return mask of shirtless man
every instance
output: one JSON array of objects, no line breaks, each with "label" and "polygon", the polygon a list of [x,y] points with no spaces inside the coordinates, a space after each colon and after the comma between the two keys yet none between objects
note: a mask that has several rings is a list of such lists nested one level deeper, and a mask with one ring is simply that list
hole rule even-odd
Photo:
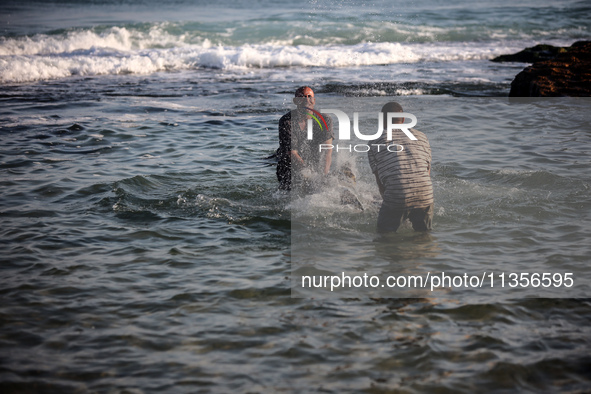
[{"label": "shirtless man", "polygon": [[319,148],[319,144],[332,144],[333,137],[331,116],[325,116],[326,125],[313,122],[313,140],[307,140],[307,128],[308,120],[312,118],[312,111],[315,105],[314,91],[309,87],[305,86],[297,89],[293,101],[297,108],[281,117],[279,124],[279,148],[277,152],[278,159],[277,174],[280,190],[291,190],[292,180],[297,183],[303,180],[303,173],[308,168],[311,172],[325,175],[329,173],[332,157],[332,149],[321,153]]}]

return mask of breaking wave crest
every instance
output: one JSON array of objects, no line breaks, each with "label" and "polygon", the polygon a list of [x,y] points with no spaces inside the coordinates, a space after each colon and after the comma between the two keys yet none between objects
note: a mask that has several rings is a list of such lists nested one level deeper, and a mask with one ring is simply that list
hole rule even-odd
[{"label": "breaking wave crest", "polygon": [[160,71],[182,70],[199,68],[234,69],[290,67],[345,67],[419,62],[424,61],[445,61],[487,59],[504,52],[506,48],[476,46],[472,47],[457,43],[442,44],[372,43],[360,43],[352,45],[319,45],[245,44],[237,46],[214,44],[208,38],[194,44],[195,38],[189,39],[185,36],[173,36],[160,30],[151,29],[143,33],[124,28],[114,27],[99,33],[88,31],[72,32],[58,36],[38,35],[31,37],[9,38],[0,42],[0,83],[18,83],[75,76],[113,75],[120,74],[148,74]]},{"label": "breaking wave crest", "polygon": [[220,26],[197,23],[176,23],[168,22],[131,24],[119,26],[99,26],[25,36],[0,37],[0,83],[19,83],[76,76],[131,74],[149,74],[160,71],[169,71],[201,68],[232,69],[297,67],[350,67],[404,63],[460,61],[489,59],[500,54],[520,50],[530,43],[529,33],[523,32],[511,36],[488,27],[481,29],[463,26],[440,27],[426,26],[406,26],[390,23],[370,23],[362,26],[352,23],[323,22],[317,26],[299,21],[284,22],[272,21],[260,22],[243,25]]}]

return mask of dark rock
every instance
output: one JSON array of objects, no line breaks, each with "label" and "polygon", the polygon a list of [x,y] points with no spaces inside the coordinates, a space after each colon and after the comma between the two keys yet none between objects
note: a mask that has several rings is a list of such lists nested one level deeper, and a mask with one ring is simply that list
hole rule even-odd
[{"label": "dark rock", "polygon": [[564,51],[557,54],[553,59],[537,62],[526,68],[516,76],[511,85],[510,97],[558,97],[562,96],[579,97],[591,96],[591,41],[582,41],[574,43],[571,47],[566,47]]},{"label": "dark rock", "polygon": [[517,53],[513,54],[501,55],[491,60],[494,62],[516,62],[531,63],[548,60],[555,58],[559,53],[563,53],[567,51],[567,48],[554,46],[545,44],[540,44],[533,47],[527,48]]}]

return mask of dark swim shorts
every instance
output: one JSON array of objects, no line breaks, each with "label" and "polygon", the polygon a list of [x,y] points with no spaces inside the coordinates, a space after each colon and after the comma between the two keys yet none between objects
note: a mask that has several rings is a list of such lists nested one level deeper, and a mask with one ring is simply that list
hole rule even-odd
[{"label": "dark swim shorts", "polygon": [[432,230],[432,222],[434,206],[433,204],[423,208],[403,209],[390,207],[383,203],[379,212],[377,225],[379,233],[396,232],[406,219],[409,219],[415,231],[428,231]]}]

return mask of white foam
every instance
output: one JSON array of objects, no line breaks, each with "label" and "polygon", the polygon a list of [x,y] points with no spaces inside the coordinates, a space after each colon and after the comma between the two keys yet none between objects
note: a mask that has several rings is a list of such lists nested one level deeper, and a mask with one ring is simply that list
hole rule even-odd
[{"label": "white foam", "polygon": [[115,75],[120,74],[149,74],[161,71],[194,69],[200,67],[230,70],[235,69],[293,67],[348,67],[425,62],[442,62],[489,59],[499,54],[508,52],[508,47],[500,47],[496,44],[482,45],[469,45],[465,43],[361,43],[353,45],[315,45],[247,44],[236,46],[213,45],[209,40],[187,35],[173,36],[165,32],[158,24],[148,31],[141,32],[120,27],[113,27],[99,34],[92,31],[78,31],[59,36],[36,35],[32,37],[3,39],[0,43],[0,83],[19,83],[76,76]]},{"label": "white foam", "polygon": [[0,56],[21,55],[45,55],[73,53],[85,51],[95,51],[101,49],[109,49],[117,51],[127,51],[163,47],[177,47],[185,45],[188,38],[186,34],[175,36],[165,32],[166,23],[153,25],[148,31],[142,31],[120,27],[112,27],[102,32],[97,32],[90,30],[83,30],[71,31],[62,35],[53,35],[39,34],[29,37],[29,36],[5,39],[0,42]]},{"label": "white foam", "polygon": [[416,89],[396,89],[395,94],[396,95],[401,96],[420,95],[426,94],[427,91],[423,89],[418,88]]}]

